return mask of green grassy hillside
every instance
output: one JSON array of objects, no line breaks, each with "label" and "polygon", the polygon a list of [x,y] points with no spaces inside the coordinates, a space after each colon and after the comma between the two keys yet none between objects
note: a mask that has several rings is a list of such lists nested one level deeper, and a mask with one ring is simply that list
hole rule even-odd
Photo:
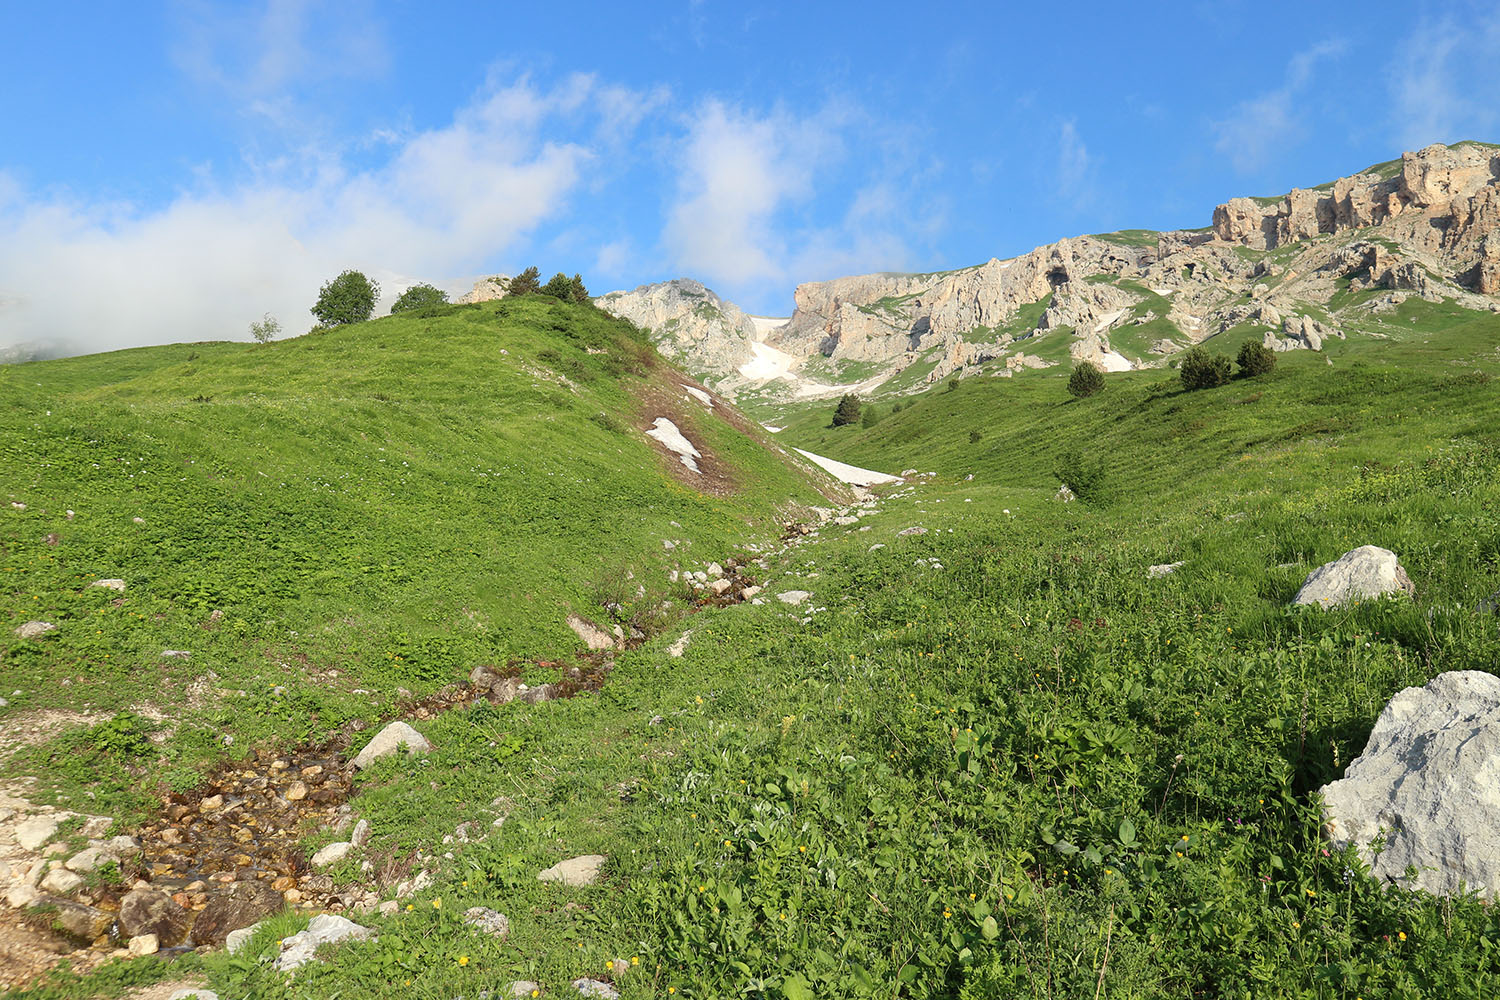
[{"label": "green grassy hillside", "polygon": [[[684,394],[681,376],[661,362],[631,326],[588,307],[534,299],[398,316],[269,345],[207,344],[154,348],[0,368],[0,623],[0,688],[23,691],[0,716],[49,707],[102,713],[142,704],[181,720],[163,750],[174,784],[192,784],[195,765],[221,737],[303,739],[387,712],[399,688],[419,695],[465,676],[475,662],[557,658],[579,644],[564,622],[570,610],[605,625],[654,615],[662,599],[683,599],[666,574],[684,553],[664,550],[663,539],[690,539],[705,561],[779,532],[778,513],[821,498],[806,479],[742,421],[725,419]],[[711,490],[640,433],[659,415],[673,419],[713,459]],[[31,619],[54,623],[57,631],[27,643],[12,630]],[[206,676],[217,696],[189,699],[188,686]],[[88,585],[109,578],[125,580],[124,594]],[[190,652],[186,663],[161,658],[167,649]]]},{"label": "green grassy hillside", "polygon": [[[222,997],[473,996],[527,978],[549,996],[572,996],[576,977],[611,980],[624,997],[1312,998],[1492,996],[1500,984],[1500,917],[1475,899],[1437,900],[1371,881],[1353,852],[1332,853],[1322,839],[1316,791],[1361,751],[1377,713],[1394,693],[1449,669],[1495,670],[1500,654],[1497,619],[1474,609],[1500,585],[1500,436],[1494,427],[1500,320],[1430,312],[1401,340],[1339,343],[1325,355],[1285,354],[1272,375],[1187,394],[1168,370],[1112,374],[1100,396],[1072,401],[1057,370],[933,389],[871,428],[826,429],[833,402],[797,413],[777,440],[877,469],[931,472],[887,491],[877,511],[770,557],[765,601],[706,611],[621,656],[603,690],[552,703],[454,710],[417,723],[435,747],[426,759],[392,758],[361,776],[353,807],[376,831],[366,855],[381,862],[447,853],[434,884],[390,916],[359,917],[380,934],[288,980],[265,964],[306,915],[269,922],[242,956],[193,959]],[[1368,601],[1333,613],[1287,606],[1309,570],[1367,542],[1396,550],[1418,588],[1415,600]],[[565,857],[608,854],[601,885],[576,890],[537,882],[535,873]],[[64,975],[29,996],[77,996],[164,971],[140,962],[79,980]],[[513,927],[504,942],[467,930],[457,916],[474,904],[502,909]],[[1057,469],[1095,488],[1069,505],[1054,499]],[[103,393],[78,369],[57,367],[73,394]],[[474,843],[442,842],[464,821],[487,832]],[[36,601],[80,601],[73,583],[37,595]],[[132,411],[124,388],[107,391],[123,421]],[[1182,561],[1175,574],[1148,580],[1148,565]],[[353,859],[334,871],[339,883],[361,883]],[[788,588],[811,592],[795,607],[773,597]],[[491,527],[473,520],[469,545],[483,546]],[[18,427],[46,427],[39,407]],[[668,649],[690,627],[683,656]],[[334,836],[309,830],[309,849]],[[44,670],[9,657],[5,669]]]}]

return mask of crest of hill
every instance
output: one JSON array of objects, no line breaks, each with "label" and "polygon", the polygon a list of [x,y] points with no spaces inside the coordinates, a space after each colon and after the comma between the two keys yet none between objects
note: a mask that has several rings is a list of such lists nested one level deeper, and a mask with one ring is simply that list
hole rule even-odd
[{"label": "crest of hill", "polygon": [[[567,615],[626,620],[669,598],[668,573],[685,554],[663,548],[672,538],[720,558],[754,537],[773,537],[801,505],[821,502],[830,481],[776,447],[721,398],[707,406],[685,390],[697,385],[664,362],[634,326],[591,307],[531,296],[389,317],[262,346],[224,343],[166,346],[12,366],[0,372],[0,445],[12,501],[26,506],[0,537],[8,552],[34,554],[25,595],[6,600],[7,630],[40,614],[59,626],[43,650],[52,666],[93,659],[94,627],[77,595],[79,574],[124,579],[133,615],[111,617],[111,647],[132,654],[92,669],[71,695],[84,700],[122,670],[155,669],[160,648],[187,649],[226,661],[263,661],[256,649],[288,642],[315,662],[347,661],[352,679],[382,688],[437,686],[461,663],[504,662],[515,651],[544,656],[573,650]],[[667,419],[702,455],[696,472],[644,432]],[[204,633],[211,611],[237,627]]]}]

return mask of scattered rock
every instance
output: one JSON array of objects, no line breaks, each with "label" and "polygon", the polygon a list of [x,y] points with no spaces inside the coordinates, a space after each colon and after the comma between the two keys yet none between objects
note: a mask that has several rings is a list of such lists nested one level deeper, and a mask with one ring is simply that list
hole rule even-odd
[{"label": "scattered rock", "polygon": [[1147,575],[1148,579],[1155,579],[1167,576],[1173,573],[1186,564],[1182,560],[1174,563],[1153,565],[1149,566],[1147,570]]},{"label": "scattered rock", "polygon": [[290,802],[300,801],[306,798],[309,790],[307,785],[303,782],[298,780],[290,783],[283,795],[286,800]]},{"label": "scattered rock", "polygon": [[789,590],[776,595],[779,600],[789,605],[799,605],[811,596],[810,592],[802,590]]},{"label": "scattered rock", "polygon": [[1076,499],[1076,494],[1065,484],[1060,486],[1053,498],[1063,502],[1071,502]]},{"label": "scattered rock", "polygon": [[23,882],[12,886],[7,890],[5,898],[7,905],[18,910],[29,906],[38,899],[40,894],[34,886]]},{"label": "scattered rock", "polygon": [[163,946],[174,946],[185,938],[193,916],[164,892],[150,888],[132,890],[122,899],[118,916],[119,927],[123,936],[130,937],[153,933]]},{"label": "scattered rock", "polygon": [[90,584],[90,587],[107,589],[122,592],[127,588],[124,580],[115,578],[108,579],[99,579]]},{"label": "scattered rock", "polygon": [[134,958],[143,957],[156,954],[161,949],[157,934],[147,933],[133,936],[129,939],[128,946],[129,955]]},{"label": "scattered rock", "polygon": [[43,891],[52,893],[62,896],[69,896],[84,885],[84,878],[64,867],[56,867],[46,873],[41,882],[40,887]]},{"label": "scattered rock", "polygon": [[191,658],[191,652],[184,650],[177,650],[167,649],[162,651],[161,658],[166,659],[187,660]]},{"label": "scattered rock", "polygon": [[1476,612],[1480,614],[1500,614],[1500,590],[1498,590],[1487,598],[1479,602],[1476,607]]},{"label": "scattered rock", "polygon": [[166,1000],[219,1000],[218,995],[213,991],[203,988],[192,987],[176,990]]},{"label": "scattered rock", "polygon": [[54,624],[42,621],[29,621],[14,629],[15,633],[20,639],[27,640],[36,638],[56,629]]},{"label": "scattered rock", "polygon": [[748,601],[753,599],[762,592],[763,588],[759,586],[750,586],[744,588],[741,592],[741,599]]},{"label": "scattered rock", "polygon": [[919,526],[912,526],[897,532],[897,536],[914,536],[925,535],[929,531],[925,527]]},{"label": "scattered rock", "polygon": [[362,818],[355,825],[351,834],[350,841],[354,846],[362,848],[368,844],[371,834],[371,828],[368,820]]},{"label": "scattered rock", "polygon": [[311,863],[315,868],[324,868],[342,861],[350,852],[353,848],[353,844],[349,842],[334,842],[323,847],[312,856]]},{"label": "scattered rock", "polygon": [[1371,545],[1366,545],[1347,552],[1337,560],[1323,565],[1310,574],[1292,601],[1296,605],[1315,605],[1322,608],[1340,607],[1361,599],[1373,599],[1383,595],[1401,593],[1414,596],[1415,587],[1393,551]]},{"label": "scattered rock", "polygon": [[352,765],[357,769],[365,769],[375,760],[395,753],[404,746],[408,754],[425,754],[431,750],[431,744],[408,724],[398,721],[387,725],[367,744],[353,760]]},{"label": "scattered rock", "polygon": [[669,646],[667,650],[668,654],[674,658],[683,656],[691,640],[692,630],[687,631]]},{"label": "scattered rock", "polygon": [[293,972],[313,959],[319,946],[351,940],[367,940],[375,936],[371,930],[340,916],[329,914],[322,914],[313,918],[305,930],[284,939],[281,943],[282,951],[275,964],[277,971]]},{"label": "scattered rock", "polygon": [[708,585],[707,589],[715,596],[722,596],[733,587],[733,581],[729,579],[721,578],[715,580]]},{"label": "scattered rock", "polygon": [[76,902],[58,899],[44,899],[38,903],[52,909],[51,920],[56,928],[78,941],[90,943],[108,932],[114,921],[114,914]]},{"label": "scattered rock", "polygon": [[574,887],[584,887],[595,883],[607,858],[603,855],[585,855],[563,861],[539,873],[537,877],[539,881],[555,882]]},{"label": "scattered rock", "polygon": [[256,923],[249,926],[236,929],[227,933],[224,943],[226,951],[231,955],[236,954],[246,947],[259,928],[260,924]]},{"label": "scattered rock", "polygon": [[569,615],[566,620],[567,624],[584,643],[588,649],[597,651],[604,650],[612,650],[618,648],[618,641],[614,636],[588,621],[576,615]]},{"label": "scattered rock", "polygon": [[[1500,758],[1500,678],[1477,670],[1442,673],[1422,687],[1409,687],[1393,697],[1377,719],[1363,753],[1349,765],[1343,778],[1322,787],[1327,836],[1339,848],[1354,844],[1374,876],[1441,895],[1457,894],[1462,884],[1488,898],[1500,891],[1500,784],[1494,780],[1494,762]],[[1414,866],[1416,877],[1408,884],[1404,873]],[[1384,839],[1380,851],[1371,847],[1378,837]]]},{"label": "scattered rock", "polygon": [[605,982],[588,978],[581,978],[573,981],[572,985],[581,996],[591,998],[601,998],[601,1000],[618,1000],[620,994],[614,986]]},{"label": "scattered rock", "polygon": [[509,987],[509,995],[513,998],[526,998],[540,993],[540,984],[534,981],[523,980],[512,982]]},{"label": "scattered rock", "polygon": [[503,939],[508,935],[510,928],[509,920],[506,916],[490,908],[476,906],[466,910],[463,916],[464,923],[494,937]]},{"label": "scattered rock", "polygon": [[14,831],[15,842],[26,852],[36,852],[56,833],[60,820],[57,815],[41,815],[32,818],[18,825]]}]

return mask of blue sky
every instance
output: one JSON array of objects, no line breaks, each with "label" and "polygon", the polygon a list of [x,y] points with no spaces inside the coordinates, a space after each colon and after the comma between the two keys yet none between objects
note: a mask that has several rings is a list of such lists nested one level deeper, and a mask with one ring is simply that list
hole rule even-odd
[{"label": "blue sky", "polygon": [[1316,184],[1432,142],[1500,135],[1500,2],[1315,4],[1266,2],[958,4],[700,2],[547,4],[340,2],[24,4],[10,0],[0,51],[0,344],[62,338],[87,349],[201,339],[244,339],[249,322],[269,311],[300,334],[320,283],[348,266],[378,277],[389,294],[419,279],[461,291],[474,276],[527,266],[582,273],[595,293],[686,274],[756,313],[788,315],[796,283],[873,270],[933,270],[1009,256],[1068,235],[1124,228],[1202,227],[1220,200]]}]

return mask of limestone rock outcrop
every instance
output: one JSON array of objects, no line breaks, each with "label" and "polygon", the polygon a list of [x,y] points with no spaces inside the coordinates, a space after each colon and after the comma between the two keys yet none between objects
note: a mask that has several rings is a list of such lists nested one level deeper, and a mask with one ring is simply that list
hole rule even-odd
[{"label": "limestone rock outcrop", "polygon": [[629,320],[648,332],[661,353],[693,373],[727,374],[751,360],[756,332],[754,321],[735,305],[722,299],[700,282],[687,278],[679,278],[671,281],[640,286],[631,291],[613,291],[594,300],[596,306],[612,314]]},{"label": "limestone rock outcrop", "polygon": [[469,292],[455,300],[457,304],[473,304],[497,300],[504,297],[508,292],[511,276],[502,274],[481,278],[477,281]]},{"label": "limestone rock outcrop", "polygon": [[1495,294],[1500,264],[1487,268],[1482,246],[1500,226],[1500,147],[1471,142],[1446,146],[1439,144],[1403,154],[1400,161],[1339,179],[1323,189],[1294,190],[1279,200],[1236,198],[1214,209],[1213,232],[1219,240],[1264,250],[1358,228],[1381,226],[1388,238],[1440,256],[1452,264],[1453,274],[1472,274],[1471,285],[1483,294]]},{"label": "limestone rock outcrop", "polygon": [[[1466,887],[1492,899],[1500,885],[1500,721],[1500,678],[1480,671],[1454,671],[1438,675],[1424,686],[1407,688],[1393,697],[1378,718],[1362,754],[1350,763],[1343,778],[1322,787],[1326,834],[1335,847],[1355,846],[1375,877],[1440,895],[1451,895]],[[1416,869],[1412,881],[1404,878],[1408,867]]]},{"label": "limestone rock outcrop", "polygon": [[1320,351],[1326,341],[1332,338],[1344,339],[1344,333],[1319,322],[1305,315],[1286,316],[1281,322],[1282,332],[1280,337],[1269,331],[1264,335],[1263,342],[1266,347],[1279,352],[1302,349]]},{"label": "limestone rock outcrop", "polygon": [[1327,609],[1341,607],[1357,601],[1399,594],[1414,595],[1415,587],[1394,552],[1374,545],[1366,545],[1347,552],[1337,560],[1323,565],[1309,575],[1292,601],[1297,605],[1312,605]]}]

